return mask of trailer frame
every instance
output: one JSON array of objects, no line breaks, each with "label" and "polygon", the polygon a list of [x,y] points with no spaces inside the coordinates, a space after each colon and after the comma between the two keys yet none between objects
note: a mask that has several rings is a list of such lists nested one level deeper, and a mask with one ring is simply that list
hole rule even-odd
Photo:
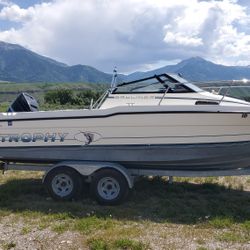
[{"label": "trailer frame", "polygon": [[[109,205],[119,204],[125,197],[128,192],[128,190],[133,188],[135,180],[135,178],[142,176],[165,176],[169,177],[169,183],[173,183],[173,177],[208,177],[231,176],[243,176],[250,175],[250,167],[247,168],[211,170],[167,170],[145,169],[138,169],[134,168],[128,169],[117,163],[111,162],[102,162],[80,161],[64,161],[54,164],[31,164],[8,162],[3,162],[0,164],[0,168],[3,172],[11,170],[20,171],[41,171],[45,173],[42,182],[48,190],[48,185],[52,185],[52,182],[47,180],[51,179],[51,175],[54,175],[54,178],[60,176],[68,174],[69,180],[76,178],[74,174],[76,174],[84,178],[84,181],[90,183],[92,186],[92,192],[97,200],[102,204]],[[108,184],[116,193],[116,187],[119,186],[119,191],[123,191],[123,195],[113,201],[107,194],[108,190]],[[102,180],[102,177],[107,179],[107,183],[104,183],[102,188],[98,183],[98,181]],[[58,197],[53,194],[53,188],[50,187],[50,194],[56,198],[65,200],[65,197]],[[75,186],[80,187],[77,183],[81,183],[78,177]],[[103,192],[104,192],[101,197],[98,192]],[[74,196],[68,195],[67,199],[71,198]],[[95,181],[95,185],[92,185]],[[107,201],[105,198],[106,194]],[[107,187],[105,191],[105,187]]]}]

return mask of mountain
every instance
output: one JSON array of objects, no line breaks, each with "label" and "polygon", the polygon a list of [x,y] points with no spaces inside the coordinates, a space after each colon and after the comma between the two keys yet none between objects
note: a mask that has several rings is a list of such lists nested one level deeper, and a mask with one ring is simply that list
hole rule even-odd
[{"label": "mountain", "polygon": [[89,66],[81,65],[69,66],[46,57],[37,54],[19,45],[0,42],[0,80],[4,81],[19,82],[80,82],[103,83],[110,82],[112,76]]},{"label": "mountain", "polygon": [[[33,52],[19,45],[2,42],[0,42],[0,81],[23,82],[78,82],[101,83],[110,83],[113,76],[86,65],[78,65],[70,66],[40,55]],[[208,61],[200,57],[194,57],[182,61],[175,65],[170,65],[150,71],[144,72],[135,72],[127,76],[120,74],[118,75],[119,81],[128,81],[137,79],[162,73],[179,73],[188,80],[193,81],[227,80],[235,79],[236,80],[245,78],[250,79],[250,66],[225,66]]]},{"label": "mountain", "polygon": [[179,73],[186,79],[192,81],[201,81],[224,80],[239,80],[245,78],[250,79],[250,66],[226,66],[218,64],[213,63],[204,59],[200,57],[195,57],[184,60],[179,63],[175,65],[170,65],[150,71],[144,72],[138,72],[128,75],[126,81],[137,79],[141,77],[147,77],[156,74],[167,73],[165,72],[174,73]]}]

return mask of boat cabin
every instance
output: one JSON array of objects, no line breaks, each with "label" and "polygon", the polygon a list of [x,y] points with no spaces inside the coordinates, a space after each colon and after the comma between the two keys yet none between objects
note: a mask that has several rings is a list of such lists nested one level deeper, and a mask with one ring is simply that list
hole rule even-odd
[{"label": "boat cabin", "polygon": [[128,82],[124,82],[119,84],[115,87],[111,88],[106,98],[100,106],[99,108],[103,109],[110,108],[118,106],[137,106],[166,105],[217,105],[221,104],[226,105],[230,105],[230,103],[240,103],[241,105],[246,102],[237,99],[214,94],[206,91],[189,82],[183,78],[178,74],[168,74],[164,74],[156,75],[138,80]]}]

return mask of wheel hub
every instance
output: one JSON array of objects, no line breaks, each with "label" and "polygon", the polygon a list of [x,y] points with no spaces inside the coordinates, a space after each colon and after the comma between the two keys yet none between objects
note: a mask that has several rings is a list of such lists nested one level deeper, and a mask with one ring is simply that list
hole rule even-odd
[{"label": "wheel hub", "polygon": [[106,177],[104,178],[103,178],[99,181],[97,189],[100,196],[104,199],[108,200],[112,200],[118,197],[118,196],[120,192],[120,186],[119,184],[114,178],[110,177]]},{"label": "wheel hub", "polygon": [[73,182],[70,176],[65,174],[59,174],[55,176],[52,181],[52,188],[54,193],[59,196],[62,197],[68,196],[73,190],[74,184],[73,186]]}]

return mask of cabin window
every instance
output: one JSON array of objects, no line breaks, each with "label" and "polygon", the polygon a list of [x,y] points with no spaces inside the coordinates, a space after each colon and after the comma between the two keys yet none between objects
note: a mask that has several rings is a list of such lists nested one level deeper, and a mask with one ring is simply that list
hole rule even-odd
[{"label": "cabin window", "polygon": [[151,81],[147,80],[148,81],[139,82],[132,84],[124,85],[116,87],[118,88],[113,92],[116,93],[139,93],[141,92],[146,93],[144,92],[153,93],[163,93],[167,90],[166,89],[162,83],[154,81],[153,82],[151,78]]},{"label": "cabin window", "polygon": [[185,93],[194,92],[193,90],[182,84],[178,84],[168,83],[168,88],[170,89],[166,92],[169,93]]}]

